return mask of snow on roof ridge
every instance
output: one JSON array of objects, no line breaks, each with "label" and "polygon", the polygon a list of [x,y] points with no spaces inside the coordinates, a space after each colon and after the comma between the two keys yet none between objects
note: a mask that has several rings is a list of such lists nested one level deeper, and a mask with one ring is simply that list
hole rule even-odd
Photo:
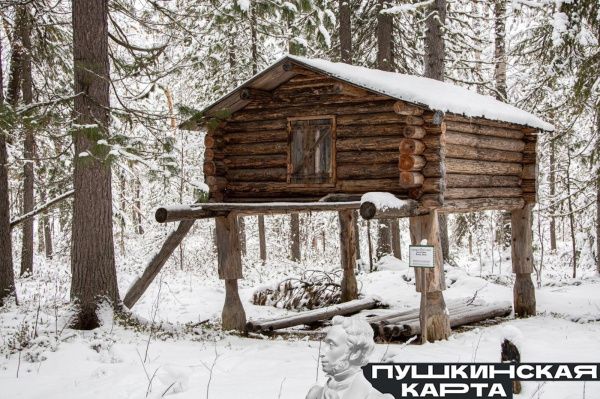
[{"label": "snow on roof ridge", "polygon": [[547,131],[554,131],[554,126],[533,114],[485,95],[480,94],[463,87],[457,86],[453,84],[423,77],[379,70],[319,59],[309,58],[289,54],[276,62],[277,63],[286,57],[315,69],[322,71],[332,76],[364,88],[408,102],[424,105],[433,110],[460,114],[470,117],[478,117],[529,126]]}]

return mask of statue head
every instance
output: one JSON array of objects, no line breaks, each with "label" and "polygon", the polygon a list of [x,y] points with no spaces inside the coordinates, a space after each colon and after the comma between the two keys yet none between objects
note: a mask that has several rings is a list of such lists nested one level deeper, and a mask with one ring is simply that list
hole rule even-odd
[{"label": "statue head", "polygon": [[322,352],[321,357],[322,368],[325,373],[331,376],[335,376],[343,373],[350,369],[357,369],[367,364],[370,356],[375,347],[373,338],[374,334],[372,329],[368,322],[362,318],[335,316],[332,321],[332,326],[324,340],[325,348]]}]

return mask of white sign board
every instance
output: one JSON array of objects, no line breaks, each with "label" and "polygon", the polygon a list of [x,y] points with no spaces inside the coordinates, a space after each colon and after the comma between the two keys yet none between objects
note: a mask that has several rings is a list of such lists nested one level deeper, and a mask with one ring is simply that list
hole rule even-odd
[{"label": "white sign board", "polygon": [[433,268],[435,265],[434,246],[430,245],[410,245],[409,248],[409,267],[418,267]]}]

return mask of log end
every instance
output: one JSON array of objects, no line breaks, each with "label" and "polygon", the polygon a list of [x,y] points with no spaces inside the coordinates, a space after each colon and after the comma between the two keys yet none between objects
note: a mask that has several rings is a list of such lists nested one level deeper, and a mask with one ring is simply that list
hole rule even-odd
[{"label": "log end", "polygon": [[165,208],[158,208],[155,213],[155,220],[160,223],[165,223],[167,219],[168,213],[167,209]]},{"label": "log end", "polygon": [[361,204],[360,209],[360,214],[363,219],[367,220],[371,219],[376,215],[377,209],[376,205],[374,203],[370,202],[365,202]]}]

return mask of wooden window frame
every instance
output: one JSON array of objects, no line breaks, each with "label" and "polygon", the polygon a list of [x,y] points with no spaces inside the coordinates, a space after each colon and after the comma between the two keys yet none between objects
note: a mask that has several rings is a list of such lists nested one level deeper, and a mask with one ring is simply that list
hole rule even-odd
[{"label": "wooden window frame", "polygon": [[[314,115],[312,116],[308,116],[288,117],[287,120],[287,183],[290,187],[336,187],[337,178],[336,147],[336,115]],[[331,125],[331,179],[329,182],[323,183],[291,183],[292,173],[291,151],[292,149],[292,121],[311,120],[319,120],[321,119],[331,119]]]}]

